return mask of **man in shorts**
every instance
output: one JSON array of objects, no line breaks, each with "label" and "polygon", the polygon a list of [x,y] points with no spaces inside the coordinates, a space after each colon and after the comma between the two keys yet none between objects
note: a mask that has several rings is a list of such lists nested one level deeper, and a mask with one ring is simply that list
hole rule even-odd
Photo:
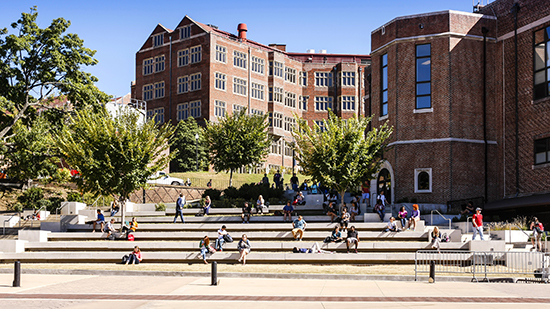
[{"label": "man in shorts", "polygon": [[347,232],[346,244],[347,248],[347,253],[349,253],[350,244],[355,244],[355,253],[358,253],[357,247],[358,249],[358,243],[360,240],[357,232],[354,226],[351,226],[349,230]]},{"label": "man in shorts", "polygon": [[105,222],[105,218],[100,209],[97,209],[97,220],[93,222],[93,232],[95,232],[96,226],[98,224],[100,224],[101,228],[101,231],[103,231],[104,226]]},{"label": "man in shorts", "polygon": [[[291,231],[295,241],[296,240],[302,241],[303,235],[305,229],[307,224],[303,218],[302,215],[299,215],[298,218],[293,221],[293,227],[292,231]],[[299,234],[299,239],[298,237]]]}]

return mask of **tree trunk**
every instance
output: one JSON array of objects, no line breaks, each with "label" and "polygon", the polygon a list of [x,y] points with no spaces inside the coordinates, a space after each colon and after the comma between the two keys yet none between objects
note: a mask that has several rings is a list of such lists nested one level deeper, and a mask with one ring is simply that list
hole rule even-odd
[{"label": "tree trunk", "polygon": [[346,191],[345,189],[341,189],[343,190],[339,192],[341,199],[340,208],[339,206],[340,210],[340,215],[342,214],[344,202],[344,196]]},{"label": "tree trunk", "polygon": [[122,229],[124,225],[125,221],[125,214],[126,210],[125,206],[126,202],[126,199],[121,196],[119,201],[120,203],[121,221],[120,232],[122,232]]},{"label": "tree trunk", "polygon": [[230,176],[229,185],[231,188],[232,184],[232,179],[233,173],[233,169],[230,169]]}]

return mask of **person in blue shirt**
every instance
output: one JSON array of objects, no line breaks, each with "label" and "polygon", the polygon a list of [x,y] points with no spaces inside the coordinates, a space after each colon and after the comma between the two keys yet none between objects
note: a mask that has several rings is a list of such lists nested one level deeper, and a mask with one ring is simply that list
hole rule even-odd
[{"label": "person in blue shirt", "polygon": [[185,197],[181,192],[176,202],[176,212],[173,223],[175,223],[179,215],[183,224],[184,222],[183,213],[183,209],[186,203],[186,201]]},{"label": "person in blue shirt", "polygon": [[93,222],[93,232],[95,232],[96,226],[98,224],[102,225],[101,226],[101,231],[103,231],[104,226],[105,222],[105,218],[100,209],[97,209],[97,220]]},{"label": "person in blue shirt", "polygon": [[[297,219],[294,220],[293,225],[292,234],[294,238],[294,240],[297,240],[302,241],[304,231],[307,225],[307,224],[301,215],[299,215]],[[297,238],[298,236],[299,234],[299,239]]]}]

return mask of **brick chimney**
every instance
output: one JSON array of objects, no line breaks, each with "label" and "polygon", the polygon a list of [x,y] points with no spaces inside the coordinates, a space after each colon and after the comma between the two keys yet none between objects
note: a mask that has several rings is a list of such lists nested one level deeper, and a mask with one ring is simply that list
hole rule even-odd
[{"label": "brick chimney", "polygon": [[246,39],[247,25],[243,23],[240,23],[237,28],[238,32],[238,36],[240,40],[246,41]]}]

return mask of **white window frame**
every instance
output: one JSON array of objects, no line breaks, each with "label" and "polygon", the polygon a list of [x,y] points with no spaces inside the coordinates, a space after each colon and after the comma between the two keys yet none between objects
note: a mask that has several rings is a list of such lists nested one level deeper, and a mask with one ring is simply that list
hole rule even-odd
[{"label": "white window frame", "polygon": [[233,93],[239,95],[246,96],[247,94],[247,80],[235,77],[233,79]]},{"label": "white window frame", "polygon": [[161,55],[154,57],[155,68],[155,72],[159,72],[164,71],[165,67],[165,55]]},{"label": "white window frame", "polygon": [[285,81],[295,84],[296,84],[296,69],[285,66],[284,71],[285,69]]},{"label": "white window frame", "polygon": [[[432,168],[416,168],[414,174],[414,183],[415,193],[432,193]],[[429,177],[429,189],[427,190],[421,190],[419,189],[418,178],[419,174],[421,173],[424,172],[428,173]]]},{"label": "white window frame", "polygon": [[243,110],[245,107],[245,106],[234,104],[233,105],[233,113],[235,112],[239,112]]},{"label": "white window frame", "polygon": [[264,74],[265,67],[265,63],[264,59],[261,58],[256,56],[251,56],[251,71],[262,75]]},{"label": "white window frame", "polygon": [[215,72],[215,89],[221,90],[222,91],[226,91],[227,75],[219,72]]},{"label": "white window frame", "polygon": [[154,58],[148,58],[143,60],[143,75],[149,75],[154,73]]},{"label": "white window frame", "polygon": [[201,73],[197,73],[189,75],[189,91],[196,91],[201,89]]},{"label": "white window frame", "polygon": [[189,116],[193,117],[195,119],[201,117],[201,101],[199,100],[195,101],[193,101],[189,102]]},{"label": "white window frame", "polygon": [[166,82],[162,81],[154,84],[154,97],[155,99],[162,98],[165,96],[165,83]]},{"label": "white window frame", "polygon": [[307,71],[301,71],[299,72],[300,76],[299,77],[300,81],[300,85],[304,87],[307,87]]},{"label": "white window frame", "polygon": [[296,108],[296,94],[291,92],[285,92],[285,98],[284,102],[285,106],[292,108]]},{"label": "white window frame", "polygon": [[235,50],[234,49],[233,56],[233,66],[236,67],[244,69],[248,68],[247,67],[247,55],[246,53]]},{"label": "white window frame", "polygon": [[216,61],[223,63],[226,63],[227,57],[227,49],[225,46],[217,45],[216,46]]},{"label": "white window frame", "polygon": [[142,97],[144,101],[151,100],[154,98],[154,85],[152,84],[147,84],[143,86],[143,88]]},{"label": "white window frame", "polygon": [[340,102],[341,110],[346,111],[355,111],[356,101],[355,96],[340,96],[339,98]]},{"label": "white window frame", "polygon": [[182,76],[178,77],[177,82],[177,94],[186,93],[189,91],[189,78],[186,74],[186,76]]},{"label": "white window frame", "polygon": [[160,33],[152,36],[152,41],[153,47],[155,47],[162,46],[164,43],[164,33]]},{"label": "white window frame", "polygon": [[179,33],[180,39],[186,39],[190,37],[191,37],[191,25],[188,25],[181,27]]},{"label": "white window frame", "polygon": [[187,103],[181,103],[177,105],[177,121],[180,121],[188,119],[189,115],[189,111],[188,108],[189,104]]},{"label": "white window frame", "polygon": [[180,67],[185,66],[189,64],[189,49],[178,50],[178,67]]},{"label": "white window frame", "polygon": [[256,84],[258,83],[251,82],[251,97],[255,99],[263,101],[264,99],[265,86],[261,84]]},{"label": "white window frame", "polygon": [[300,96],[299,109],[305,111],[307,111],[307,107],[309,99],[309,96]]},{"label": "white window frame", "polygon": [[226,115],[226,102],[218,100],[215,100],[215,116],[219,118],[227,116]]},{"label": "white window frame", "polygon": [[[334,110],[334,105],[333,98],[329,96],[315,96],[314,101],[315,99],[315,111],[320,111],[324,112],[329,110],[328,109]],[[330,108],[329,106],[330,103]]]},{"label": "white window frame", "polygon": [[341,78],[341,85],[344,87],[355,87],[356,85],[355,72],[349,71],[345,72],[341,72],[340,74]]},{"label": "white window frame", "polygon": [[199,46],[194,46],[189,49],[190,59],[189,58],[189,63],[192,64],[201,62],[202,58],[202,49],[201,45],[197,45]]},{"label": "white window frame", "polygon": [[333,85],[332,81],[333,77],[332,72],[315,72],[315,87],[332,87]]}]

